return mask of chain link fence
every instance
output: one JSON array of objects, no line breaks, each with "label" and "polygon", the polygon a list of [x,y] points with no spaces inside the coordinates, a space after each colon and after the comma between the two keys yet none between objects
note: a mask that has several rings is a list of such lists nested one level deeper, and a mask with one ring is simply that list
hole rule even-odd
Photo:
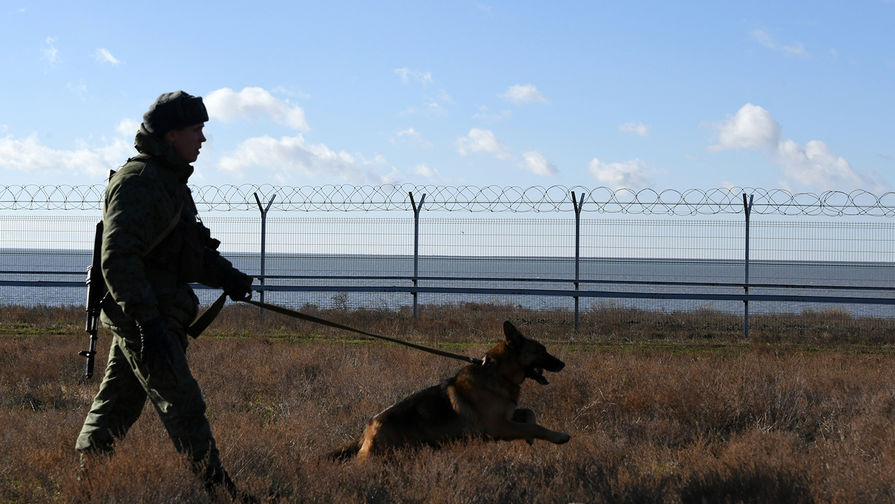
[{"label": "chain link fence", "polygon": [[[205,222],[223,243],[222,250],[240,269],[260,277],[267,301],[298,307],[397,309],[416,305],[476,302],[505,304],[534,309],[568,310],[575,315],[606,306],[624,306],[666,312],[710,309],[733,313],[797,313],[809,310],[841,310],[852,316],[894,319],[895,307],[895,192],[876,195],[864,191],[811,194],[749,188],[673,191],[570,187],[460,187],[406,185],[293,187],[244,185],[240,186],[193,186],[192,190]],[[93,227],[101,212],[103,186],[0,186],[0,304],[82,304],[84,269],[90,261]],[[205,301],[215,293],[199,291]]]}]

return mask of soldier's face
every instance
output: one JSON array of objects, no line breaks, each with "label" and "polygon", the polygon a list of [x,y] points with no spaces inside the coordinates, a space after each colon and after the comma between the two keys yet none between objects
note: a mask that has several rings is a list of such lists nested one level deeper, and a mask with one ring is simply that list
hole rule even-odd
[{"label": "soldier's face", "polygon": [[168,143],[183,160],[187,163],[195,162],[199,155],[202,143],[206,141],[203,131],[204,123],[198,123],[178,130],[171,130],[165,134],[165,138]]}]

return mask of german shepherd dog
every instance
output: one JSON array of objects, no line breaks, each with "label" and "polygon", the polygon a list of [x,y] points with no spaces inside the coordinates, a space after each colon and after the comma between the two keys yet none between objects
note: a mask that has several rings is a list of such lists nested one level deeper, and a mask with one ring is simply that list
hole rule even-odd
[{"label": "german shepherd dog", "polygon": [[570,440],[569,434],[548,429],[536,423],[534,413],[528,408],[517,408],[521,385],[527,377],[543,385],[549,384],[543,375],[544,370],[555,372],[562,370],[565,364],[547,352],[543,345],[522,335],[508,320],[504,324],[505,340],[488,351],[481,363],[470,364],[442,383],[419,391],[394,404],[370,419],[360,437],[328,455],[335,460],[345,460],[356,454],[359,463],[374,455],[386,454],[398,448],[425,445],[436,447],[444,443],[470,437],[475,437],[493,440],[524,440],[531,444],[533,439],[543,439],[559,445]]}]

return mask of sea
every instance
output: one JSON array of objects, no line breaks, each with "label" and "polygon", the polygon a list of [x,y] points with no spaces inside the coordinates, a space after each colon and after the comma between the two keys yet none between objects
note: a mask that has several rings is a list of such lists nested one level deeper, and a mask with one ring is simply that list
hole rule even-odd
[{"label": "sea", "polygon": [[[295,308],[311,305],[326,308],[367,308],[393,310],[413,305],[481,303],[501,304],[532,309],[574,309],[577,277],[579,311],[608,306],[621,306],[669,312],[711,309],[742,314],[745,306],[741,299],[718,299],[745,293],[744,282],[748,273],[749,294],[782,296],[787,299],[748,302],[749,313],[799,313],[807,311],[837,310],[861,317],[895,318],[895,264],[884,262],[802,261],[751,261],[747,270],[743,260],[643,258],[581,258],[576,266],[574,258],[558,257],[500,256],[451,257],[360,254],[267,254],[262,261],[259,253],[225,254],[242,271],[257,276],[264,272],[264,301]],[[86,268],[91,263],[91,251],[79,250],[0,249],[0,305],[47,306],[84,305]],[[196,285],[201,304],[210,303],[221,291]],[[414,276],[418,287],[436,292],[419,292],[416,297],[405,290],[414,285]],[[823,297],[822,303],[804,297]]]}]

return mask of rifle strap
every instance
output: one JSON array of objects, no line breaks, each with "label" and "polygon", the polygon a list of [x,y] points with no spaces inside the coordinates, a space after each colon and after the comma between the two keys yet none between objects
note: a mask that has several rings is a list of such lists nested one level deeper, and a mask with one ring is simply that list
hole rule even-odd
[{"label": "rifle strap", "polygon": [[168,236],[173,230],[176,226],[180,220],[182,212],[183,206],[183,202],[181,201],[175,214],[174,217],[163,232],[157,236],[154,242],[148,247],[146,252],[142,255],[145,257]]},{"label": "rifle strap", "polygon": [[213,321],[217,316],[225,304],[226,298],[226,294],[222,293],[206,310],[202,312],[186,330],[187,334],[196,339]]}]

